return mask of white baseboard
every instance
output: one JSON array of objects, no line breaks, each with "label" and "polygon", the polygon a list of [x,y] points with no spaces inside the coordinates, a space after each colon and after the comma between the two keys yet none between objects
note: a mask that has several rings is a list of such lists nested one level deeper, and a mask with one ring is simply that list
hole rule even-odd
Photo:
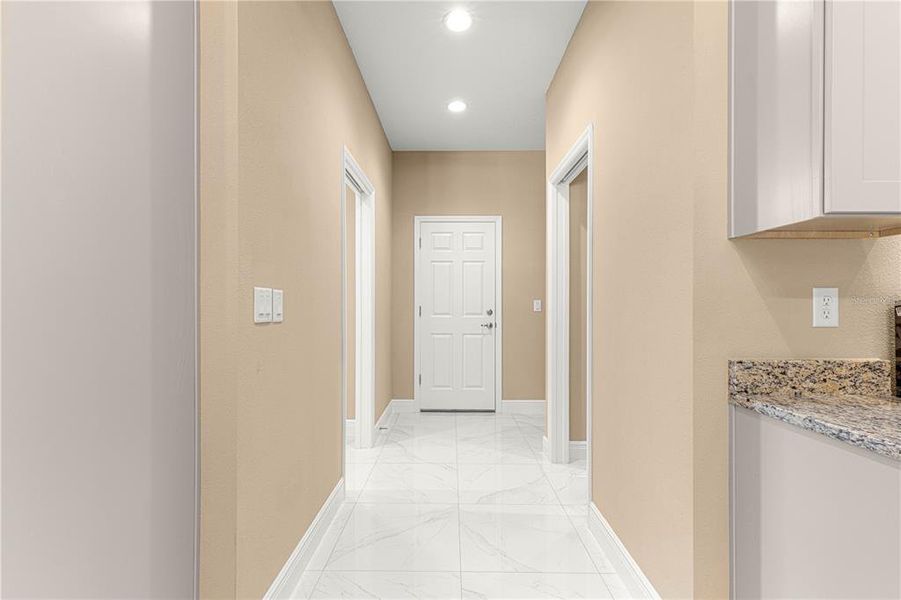
[{"label": "white baseboard", "polygon": [[599,544],[627,589],[630,598],[640,599],[660,600],[660,596],[638,565],[593,501],[589,504],[588,519],[589,530]]},{"label": "white baseboard", "polygon": [[[569,441],[569,460],[571,461],[587,459],[587,441]],[[550,453],[549,442],[547,436],[543,436],[542,441],[542,453],[548,462],[550,462]]]},{"label": "white baseboard", "polygon": [[388,407],[393,413],[414,412],[419,412],[419,405],[417,401],[412,399],[393,399]]},{"label": "white baseboard", "polygon": [[[546,404],[544,400],[504,400],[501,404],[501,412],[511,414],[544,414],[546,409]],[[388,414],[389,410],[394,413],[417,412],[420,410],[418,401],[412,399],[393,399],[384,414]]]},{"label": "white baseboard", "polygon": [[509,414],[544,414],[546,410],[546,402],[543,400],[503,400],[501,404],[501,412]]},{"label": "white baseboard", "polygon": [[374,438],[378,436],[381,427],[387,427],[390,421],[391,414],[394,414],[393,401],[388,403],[388,405],[383,412],[375,424],[374,429]]},{"label": "white baseboard", "polygon": [[345,496],[343,479],[341,479],[330,494],[283,567],[272,583],[264,596],[264,600],[288,600],[292,597],[303,573],[312,556],[332,522]]},{"label": "white baseboard", "polygon": [[569,455],[570,461],[579,460],[583,460],[587,458],[587,441],[569,441]]}]

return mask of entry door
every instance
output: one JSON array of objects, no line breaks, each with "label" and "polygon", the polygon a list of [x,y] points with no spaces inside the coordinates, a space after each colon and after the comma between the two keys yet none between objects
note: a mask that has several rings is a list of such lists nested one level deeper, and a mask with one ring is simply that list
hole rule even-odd
[{"label": "entry door", "polygon": [[498,334],[496,323],[496,222],[420,222],[419,268],[416,278],[418,304],[417,311],[420,360],[416,395],[422,410],[495,410],[496,357]]}]

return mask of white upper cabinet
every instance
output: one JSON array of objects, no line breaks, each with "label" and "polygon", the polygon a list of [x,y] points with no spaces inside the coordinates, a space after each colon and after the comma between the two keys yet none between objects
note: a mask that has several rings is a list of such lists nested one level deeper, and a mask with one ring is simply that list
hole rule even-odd
[{"label": "white upper cabinet", "polygon": [[830,2],[826,5],[826,54],[825,82],[827,91],[825,98],[826,117],[825,158],[826,172],[825,209],[826,213],[884,213],[901,211],[901,82],[901,1]]},{"label": "white upper cabinet", "polygon": [[730,237],[872,237],[897,232],[901,224],[901,8],[901,3],[870,0],[851,2],[781,0],[762,2],[739,0],[731,4],[730,57]]}]

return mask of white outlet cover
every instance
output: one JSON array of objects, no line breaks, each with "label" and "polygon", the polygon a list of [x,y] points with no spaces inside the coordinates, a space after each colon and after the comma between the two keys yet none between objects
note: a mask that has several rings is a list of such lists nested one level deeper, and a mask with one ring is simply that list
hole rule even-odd
[{"label": "white outlet cover", "polygon": [[268,288],[254,287],[254,323],[267,323],[272,321],[272,289]]},{"label": "white outlet cover", "polygon": [[273,289],[272,294],[272,321],[279,323],[284,321],[284,304],[283,300],[284,296],[283,290]]},{"label": "white outlet cover", "polygon": [[533,312],[541,312],[542,308],[542,301],[539,299],[533,299]]},{"label": "white outlet cover", "polygon": [[832,288],[813,288],[812,315],[813,327],[839,327],[839,297],[838,288],[830,287]]}]

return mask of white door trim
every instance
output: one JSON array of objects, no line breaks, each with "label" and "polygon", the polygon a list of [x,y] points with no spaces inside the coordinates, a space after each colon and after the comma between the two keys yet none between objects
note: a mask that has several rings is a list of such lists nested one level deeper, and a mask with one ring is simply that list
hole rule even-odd
[{"label": "white door trim", "polygon": [[547,284],[546,320],[547,334],[546,393],[548,405],[548,460],[554,463],[569,463],[569,228],[569,184],[583,169],[587,169],[587,249],[586,264],[587,274],[586,327],[588,331],[586,353],[586,438],[587,470],[590,486],[591,468],[592,393],[592,307],[593,189],[593,125],[589,125],[549,177],[547,192]]},{"label": "white door trim", "polygon": [[374,436],[375,410],[375,242],[375,211],[376,193],[374,187],[348,149],[344,146],[342,161],[341,192],[341,224],[342,288],[341,311],[342,383],[342,454],[346,436],[346,407],[348,392],[346,388],[347,352],[346,344],[347,320],[347,259],[346,242],[348,233],[346,225],[347,185],[352,186],[357,192],[355,228],[355,325],[355,426],[354,447],[367,448],[372,446]]},{"label": "white door trim", "polygon": [[496,339],[495,366],[495,412],[502,412],[502,389],[503,373],[502,368],[503,330],[502,257],[502,216],[463,216],[449,215],[447,216],[414,216],[413,240],[414,254],[414,298],[413,309],[414,331],[414,363],[413,378],[414,402],[419,406],[420,349],[418,307],[420,303],[417,276],[419,271],[420,257],[419,241],[421,224],[429,222],[482,222],[495,224],[495,246],[496,250],[495,287],[496,291],[495,308],[495,320],[496,326],[494,330]]}]

